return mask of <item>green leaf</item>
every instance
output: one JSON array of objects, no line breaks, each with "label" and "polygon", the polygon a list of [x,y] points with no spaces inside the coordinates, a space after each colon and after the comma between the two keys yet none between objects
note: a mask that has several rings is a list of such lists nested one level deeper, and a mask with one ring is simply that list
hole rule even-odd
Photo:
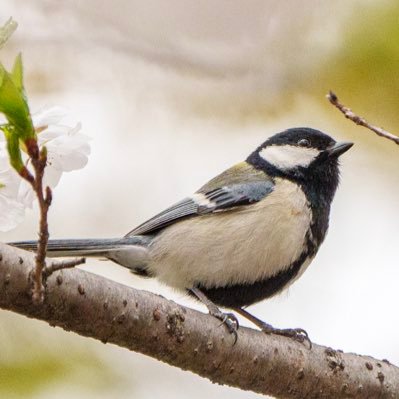
[{"label": "green leaf", "polygon": [[15,22],[12,18],[8,18],[10,19],[0,28],[0,48],[3,47],[13,33],[17,28],[18,25],[16,21]]},{"label": "green leaf", "polygon": [[7,148],[9,155],[11,164],[15,170],[19,173],[24,168],[24,164],[22,159],[19,140],[18,135],[16,135],[12,126],[7,125],[3,125],[1,128],[5,134],[6,139],[7,143]]},{"label": "green leaf", "polygon": [[[0,127],[0,129],[5,133],[10,160],[11,164],[18,173],[23,173],[25,168],[22,158],[20,146],[23,142],[29,150],[30,147],[36,148],[37,136],[33,124],[26,96],[25,95],[23,81],[23,66],[21,53],[15,59],[11,73],[6,70],[4,66],[0,63],[0,111],[6,118],[9,123]],[[5,38],[6,34],[11,35],[10,30],[12,26],[11,19],[8,23],[8,28],[4,27],[0,29],[0,41]]]},{"label": "green leaf", "polygon": [[25,141],[32,138],[35,139],[36,135],[31,118],[28,104],[24,94],[22,78],[23,74],[22,69],[22,61],[20,55],[16,59],[12,73],[8,72],[0,62],[0,112],[5,115],[10,125],[14,126],[13,130],[21,140]]},{"label": "green leaf", "polygon": [[20,91],[24,91],[23,80],[23,70],[22,57],[21,53],[19,53],[14,62],[13,68],[11,74],[12,79],[15,85]]}]

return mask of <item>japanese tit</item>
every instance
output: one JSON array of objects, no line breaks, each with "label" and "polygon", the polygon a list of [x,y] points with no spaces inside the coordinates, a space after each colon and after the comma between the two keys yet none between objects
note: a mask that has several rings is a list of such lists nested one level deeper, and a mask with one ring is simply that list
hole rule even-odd
[{"label": "japanese tit", "polygon": [[[292,128],[270,137],[242,162],[228,169],[208,182],[194,194],[173,205],[137,227],[122,238],[110,239],[50,240],[48,247],[48,257],[80,256],[106,258],[128,268],[137,275],[156,278],[170,286],[189,293],[204,303],[212,315],[222,320],[233,334],[237,336],[238,321],[232,313],[222,313],[217,306],[233,309],[253,322],[266,332],[289,336],[300,341],[308,337],[303,329],[276,329],[248,313],[244,308],[250,305],[280,293],[301,276],[315,256],[328,231],[330,207],[339,182],[338,157],[352,147],[353,143],[346,142],[338,143],[328,135],[310,128]],[[11,243],[20,248],[35,250],[37,243],[33,241]]]}]

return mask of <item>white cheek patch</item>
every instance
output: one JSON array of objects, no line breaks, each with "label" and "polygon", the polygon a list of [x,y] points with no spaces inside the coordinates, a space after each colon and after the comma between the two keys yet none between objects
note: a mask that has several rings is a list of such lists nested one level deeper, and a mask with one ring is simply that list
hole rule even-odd
[{"label": "white cheek patch", "polygon": [[288,145],[273,145],[263,148],[259,153],[260,156],[268,162],[279,169],[286,170],[293,169],[299,166],[303,167],[307,167],[319,154],[319,150],[312,148],[300,147]]}]

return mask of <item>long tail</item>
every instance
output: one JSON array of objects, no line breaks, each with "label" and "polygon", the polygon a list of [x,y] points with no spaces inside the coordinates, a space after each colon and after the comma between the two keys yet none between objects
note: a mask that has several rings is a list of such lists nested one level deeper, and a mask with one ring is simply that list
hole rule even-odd
[{"label": "long tail", "polygon": [[[65,239],[49,240],[47,247],[47,257],[73,257],[77,256],[103,258],[109,259],[121,265],[139,273],[142,273],[148,260],[148,253],[147,248],[152,238],[148,236],[135,236],[131,237],[104,239]],[[26,250],[33,251],[37,251],[37,241],[21,241],[19,242],[11,242],[10,245]]]}]

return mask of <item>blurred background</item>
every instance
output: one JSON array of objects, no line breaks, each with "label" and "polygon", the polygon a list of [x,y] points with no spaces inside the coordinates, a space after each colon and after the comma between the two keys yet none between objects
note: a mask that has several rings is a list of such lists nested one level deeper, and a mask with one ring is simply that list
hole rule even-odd
[{"label": "blurred background", "polygon": [[[20,26],[0,55],[3,63],[9,66],[19,50],[23,52],[27,90],[32,111],[48,105],[65,105],[91,138],[92,153],[87,168],[64,175],[55,192],[50,214],[51,237],[119,237],[157,212],[199,188],[206,180],[242,159],[271,134],[295,126],[309,126],[323,130],[339,140],[355,141],[353,149],[342,158],[342,181],[333,205],[329,236],[306,274],[283,295],[250,308],[254,314],[277,327],[304,327],[314,342],[353,352],[367,354],[399,364],[398,247],[399,147],[344,119],[324,98],[329,89],[333,89],[343,102],[376,124],[399,133],[399,6],[397,1],[338,0],[333,2],[318,1],[230,0],[109,1],[1,0],[0,24],[12,16]],[[0,314],[0,396],[7,398],[201,398],[205,397],[254,398],[258,395],[215,385],[206,380],[135,353],[78,336],[3,310]],[[83,268],[123,283],[162,294],[185,305],[206,310],[189,299],[153,281],[142,280],[110,262],[91,261]],[[3,242],[37,237],[38,209],[31,210],[21,226],[0,237]]]}]

